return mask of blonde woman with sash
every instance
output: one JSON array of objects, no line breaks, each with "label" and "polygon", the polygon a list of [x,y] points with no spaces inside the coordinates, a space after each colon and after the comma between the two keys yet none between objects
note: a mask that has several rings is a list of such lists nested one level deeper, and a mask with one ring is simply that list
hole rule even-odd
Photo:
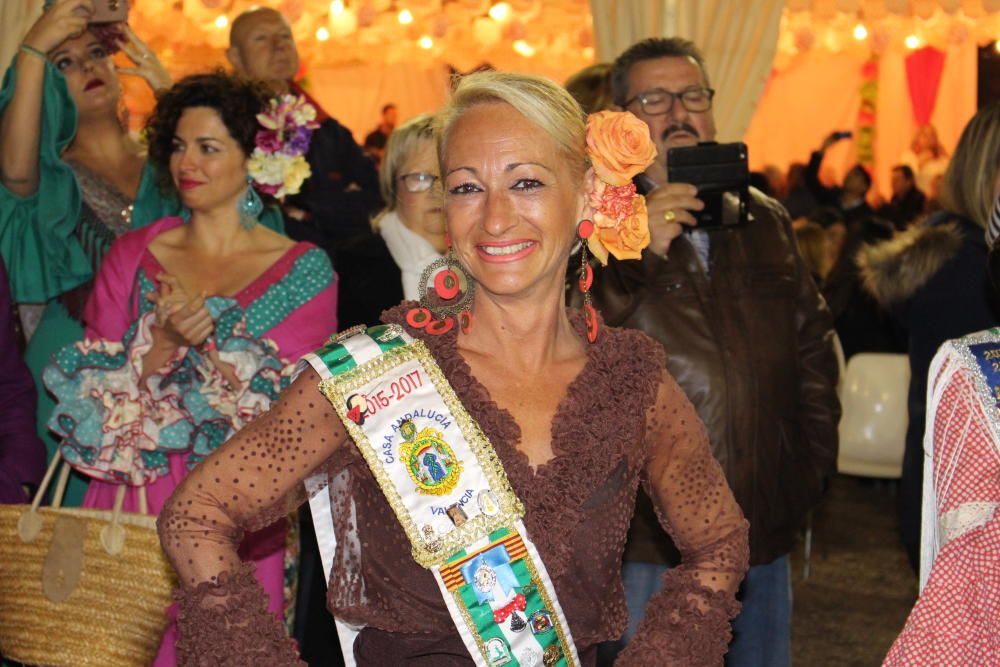
[{"label": "blonde woman with sash", "polygon": [[[720,665],[730,637],[730,620],[738,611],[735,593],[747,567],[747,525],[708,446],[704,429],[688,400],[666,370],[661,346],[639,332],[604,327],[588,302],[581,312],[564,307],[565,266],[578,236],[597,260],[637,258],[649,237],[644,203],[630,183],[656,154],[644,125],[629,114],[603,112],[587,119],[565,90],[539,77],[505,73],[480,73],[464,78],[439,119],[438,144],[451,249],[421,277],[422,302],[406,302],[383,314],[383,325],[342,333],[300,363],[301,374],[270,410],[214,453],[185,480],[160,516],[161,542],[180,576],[179,662],[189,665],[299,665],[294,643],[266,610],[264,596],[236,550],[240,535],[283,516],[310,493],[326,502],[337,543],[329,579],[328,606],[337,619],[363,628],[345,652],[360,665],[594,666],[597,643],[620,636],[628,622],[619,565],[639,483],[644,485],[684,559],[668,573],[619,665]],[[588,289],[591,275],[584,251],[579,284]]]}]

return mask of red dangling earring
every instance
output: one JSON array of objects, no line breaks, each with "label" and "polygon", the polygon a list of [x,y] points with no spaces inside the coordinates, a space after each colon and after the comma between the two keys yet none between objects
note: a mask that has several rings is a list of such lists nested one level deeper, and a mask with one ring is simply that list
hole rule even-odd
[{"label": "red dangling earring", "polygon": [[595,343],[597,339],[599,326],[597,314],[592,304],[590,289],[593,283],[593,270],[588,261],[588,240],[594,232],[594,223],[588,219],[580,220],[577,231],[582,243],[581,254],[581,266],[578,279],[578,288],[584,296],[583,308],[587,327],[587,338],[590,343]]},{"label": "red dangling earring", "polygon": [[470,309],[475,289],[475,280],[465,271],[452,252],[450,237],[446,236],[446,243],[449,249],[445,256],[431,263],[422,273],[418,287],[420,306],[409,310],[406,315],[406,323],[414,328],[421,329],[432,335],[442,335],[453,329],[457,324],[463,333],[468,333],[472,324],[472,317]]},{"label": "red dangling earring", "polygon": [[468,334],[472,327],[472,315],[470,310],[463,310],[458,314],[458,318],[461,330],[463,334]]}]

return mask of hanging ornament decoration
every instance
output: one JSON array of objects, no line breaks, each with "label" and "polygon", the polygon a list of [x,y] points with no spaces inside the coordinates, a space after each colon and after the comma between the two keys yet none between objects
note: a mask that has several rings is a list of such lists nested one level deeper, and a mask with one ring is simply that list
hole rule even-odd
[{"label": "hanging ornament decoration", "polygon": [[879,60],[873,57],[862,66],[860,92],[861,102],[857,118],[856,146],[858,163],[870,171],[875,166],[875,128],[877,105]]},{"label": "hanging ornament decoration", "polygon": [[[301,59],[315,71],[369,64],[406,63],[428,68],[488,61],[500,69],[519,69],[561,79],[591,63],[594,54],[577,45],[576,35],[586,33],[586,44],[593,44],[590,10],[586,3],[579,0],[446,0],[172,0],[168,2],[134,2],[130,14],[130,26],[158,53],[168,71],[177,76],[215,66],[225,66],[225,55],[232,21],[242,12],[256,5],[275,9],[289,20]],[[528,42],[536,50],[529,62],[515,50],[515,43]],[[564,32],[574,38],[561,44],[555,38]],[[167,48],[173,45],[183,45],[167,55]],[[426,37],[433,39],[433,48],[428,50]]]},{"label": "hanging ornament decoration", "polygon": [[908,13],[910,8],[910,4],[909,0],[885,0],[885,7],[890,13],[898,15],[904,15]]},{"label": "hanging ornament decoration", "polygon": [[804,27],[797,30],[794,34],[794,39],[795,49],[799,52],[807,52],[811,50],[815,42],[815,35],[812,29],[807,27]]},{"label": "hanging ornament decoration", "polygon": [[1000,40],[1000,0],[787,0],[782,16],[774,65],[779,72],[792,65],[799,54],[852,52],[860,58],[871,53],[881,56],[889,53],[898,54],[929,46],[942,50],[971,41],[980,44]]}]

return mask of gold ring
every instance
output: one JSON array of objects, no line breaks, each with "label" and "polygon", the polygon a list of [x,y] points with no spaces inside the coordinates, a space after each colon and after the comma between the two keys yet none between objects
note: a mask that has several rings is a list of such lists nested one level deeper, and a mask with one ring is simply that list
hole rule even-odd
[{"label": "gold ring", "polygon": [[677,218],[676,213],[672,210],[668,210],[663,213],[663,218],[666,223],[671,223],[675,222],[676,218]]}]

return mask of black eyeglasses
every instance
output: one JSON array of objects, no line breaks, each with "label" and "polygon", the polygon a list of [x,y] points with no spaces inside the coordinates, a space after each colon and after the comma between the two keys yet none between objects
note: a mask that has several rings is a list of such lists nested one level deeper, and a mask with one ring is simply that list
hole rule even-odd
[{"label": "black eyeglasses", "polygon": [[403,183],[407,191],[411,193],[417,193],[426,192],[431,189],[439,177],[433,174],[422,172],[412,172],[414,173],[403,174],[398,177]]},{"label": "black eyeglasses", "polygon": [[623,105],[626,108],[636,101],[640,103],[643,112],[647,115],[661,115],[669,113],[677,99],[687,111],[694,113],[701,113],[710,110],[715,91],[706,87],[693,87],[675,93],[658,88],[638,94]]}]

